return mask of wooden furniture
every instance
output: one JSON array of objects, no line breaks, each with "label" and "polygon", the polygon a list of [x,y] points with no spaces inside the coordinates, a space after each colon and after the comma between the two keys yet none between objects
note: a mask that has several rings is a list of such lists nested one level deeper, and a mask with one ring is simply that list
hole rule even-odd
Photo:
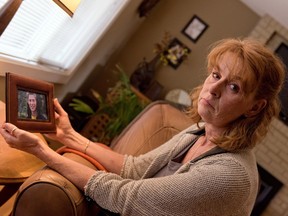
[{"label": "wooden furniture", "polygon": [[[11,148],[7,144],[2,136],[0,136],[0,215],[8,215],[7,211],[12,210],[12,206],[13,202],[10,202],[10,207],[6,207],[6,203],[16,192],[21,184],[30,176],[37,170],[45,165],[44,163],[34,156],[30,154]],[[5,120],[5,104],[0,100],[0,125],[2,126]],[[45,141],[42,135],[38,134],[37,135]],[[5,207],[5,212],[3,212],[4,210]]]}]

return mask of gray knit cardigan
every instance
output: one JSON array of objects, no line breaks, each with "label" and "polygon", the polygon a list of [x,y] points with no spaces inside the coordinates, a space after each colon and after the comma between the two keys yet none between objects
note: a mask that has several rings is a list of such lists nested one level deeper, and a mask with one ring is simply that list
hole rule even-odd
[{"label": "gray knit cardigan", "polygon": [[236,153],[224,153],[208,156],[198,160],[194,160],[182,165],[176,173],[167,177],[152,178],[157,172],[188,145],[196,136],[187,132],[195,129],[195,124],[175,136],[165,144],[143,155],[136,157],[125,155],[125,161],[120,176],[115,174],[98,171],[91,177],[84,189],[85,194],[97,202],[100,206],[113,212],[119,213],[122,215],[160,215],[183,216],[187,215],[200,216],[246,216],[250,215],[254,205],[258,189],[258,174],[255,157],[251,150],[243,150]]}]

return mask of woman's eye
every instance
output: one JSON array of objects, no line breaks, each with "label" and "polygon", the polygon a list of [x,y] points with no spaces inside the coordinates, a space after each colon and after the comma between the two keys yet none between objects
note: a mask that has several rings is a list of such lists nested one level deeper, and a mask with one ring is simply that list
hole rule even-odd
[{"label": "woman's eye", "polygon": [[218,79],[220,79],[220,77],[218,73],[214,72],[211,73],[213,78]]},{"label": "woman's eye", "polygon": [[229,87],[233,92],[238,93],[240,91],[240,87],[236,84],[229,84]]}]

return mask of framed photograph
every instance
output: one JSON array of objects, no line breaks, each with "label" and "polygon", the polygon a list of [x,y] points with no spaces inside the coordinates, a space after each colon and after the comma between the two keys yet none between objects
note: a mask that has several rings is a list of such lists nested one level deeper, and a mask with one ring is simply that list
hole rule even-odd
[{"label": "framed photograph", "polygon": [[201,36],[206,31],[209,26],[201,19],[196,15],[195,14],[192,18],[184,28],[182,31],[182,33],[195,43],[197,42],[197,41]]},{"label": "framed photograph", "polygon": [[6,73],[6,122],[9,122],[15,125],[21,129],[27,130],[31,132],[47,133],[56,131],[53,99],[54,85],[50,83],[38,80],[33,79],[11,73]]},{"label": "framed photograph", "polygon": [[181,42],[176,38],[174,38],[170,43],[168,46],[168,47],[164,52],[163,54],[168,64],[175,69],[177,69],[179,65],[180,65],[190,52],[190,49]]}]

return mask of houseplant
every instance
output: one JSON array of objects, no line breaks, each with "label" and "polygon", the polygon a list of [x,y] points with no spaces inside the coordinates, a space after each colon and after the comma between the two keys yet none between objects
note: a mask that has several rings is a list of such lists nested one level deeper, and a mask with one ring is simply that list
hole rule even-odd
[{"label": "houseplant", "polygon": [[99,107],[97,110],[93,110],[89,105],[82,101],[78,99],[72,100],[71,106],[78,112],[85,112],[90,114],[90,119],[81,132],[83,135],[92,140],[104,143],[109,145],[113,138],[120,134],[123,129],[139,114],[148,103],[148,102],[140,99],[135,92],[131,87],[130,83],[129,78],[123,69],[118,64],[115,71],[119,76],[119,81],[112,87],[108,89],[107,96],[103,97],[94,90],[91,90],[93,95],[99,102]]}]

